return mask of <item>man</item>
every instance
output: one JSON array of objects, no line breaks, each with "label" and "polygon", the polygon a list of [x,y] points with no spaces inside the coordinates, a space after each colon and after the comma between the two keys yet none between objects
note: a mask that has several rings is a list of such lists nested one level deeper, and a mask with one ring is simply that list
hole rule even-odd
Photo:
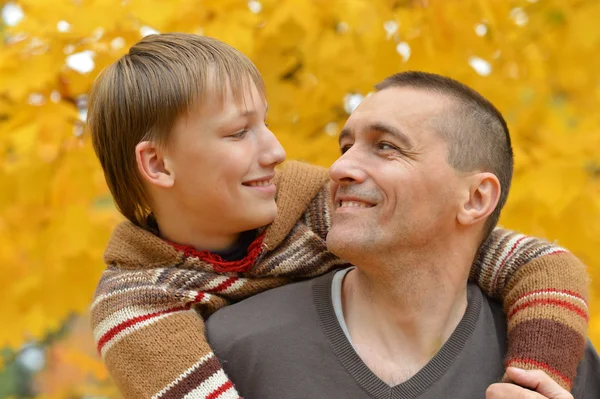
[{"label": "man", "polygon": [[[425,73],[405,73],[392,76],[376,86],[377,92],[366,98],[349,118],[339,138],[342,155],[331,167],[333,214],[327,241],[328,250],[357,267],[330,273],[314,280],[274,289],[217,312],[207,323],[208,340],[242,395],[251,398],[482,398],[491,384],[501,380],[504,372],[503,358],[506,353],[506,320],[499,306],[485,298],[476,286],[467,283],[471,265],[480,247],[495,226],[509,190],[514,165],[507,125],[497,109],[479,94],[452,79]],[[571,396],[544,375],[511,369],[508,376],[537,392],[507,384],[493,385],[488,392],[488,398],[521,397],[567,398]],[[589,344],[572,391],[576,398],[597,398],[600,394],[600,360]],[[561,351],[550,352],[549,358],[560,362]],[[559,322],[548,320],[548,328],[563,328]],[[551,366],[539,364],[549,373],[556,371]],[[569,298],[575,308],[580,298]]]}]

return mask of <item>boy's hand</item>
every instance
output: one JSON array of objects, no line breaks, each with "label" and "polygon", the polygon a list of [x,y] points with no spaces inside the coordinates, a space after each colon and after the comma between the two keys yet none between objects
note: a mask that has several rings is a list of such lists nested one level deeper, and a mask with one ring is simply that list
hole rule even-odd
[{"label": "boy's hand", "polygon": [[[486,399],[573,399],[572,395],[553,380],[544,372],[540,370],[534,370],[528,371],[512,367],[507,368],[507,376],[513,381],[521,386],[510,383],[501,383],[493,384],[486,390]],[[530,388],[531,390],[525,389]]]}]

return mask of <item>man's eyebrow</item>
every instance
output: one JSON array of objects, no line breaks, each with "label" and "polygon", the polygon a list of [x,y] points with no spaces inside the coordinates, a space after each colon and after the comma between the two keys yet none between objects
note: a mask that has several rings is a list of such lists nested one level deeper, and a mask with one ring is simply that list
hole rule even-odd
[{"label": "man's eyebrow", "polygon": [[402,131],[395,127],[384,123],[377,122],[367,126],[367,130],[371,131],[375,131],[384,134],[388,134],[393,136],[399,140],[405,147],[410,148],[412,147],[412,142]]},{"label": "man's eyebrow", "polygon": [[[412,144],[411,140],[401,131],[393,126],[378,122],[368,125],[365,130],[370,131],[374,131],[383,134],[388,134],[393,136],[399,140],[407,148],[411,148]],[[344,128],[341,132],[339,136],[338,143],[341,143],[342,140],[353,135],[351,128]]]},{"label": "man's eyebrow", "polygon": [[341,145],[341,141],[347,137],[352,136],[351,130],[348,128],[344,128],[340,133],[338,140],[338,144]]}]

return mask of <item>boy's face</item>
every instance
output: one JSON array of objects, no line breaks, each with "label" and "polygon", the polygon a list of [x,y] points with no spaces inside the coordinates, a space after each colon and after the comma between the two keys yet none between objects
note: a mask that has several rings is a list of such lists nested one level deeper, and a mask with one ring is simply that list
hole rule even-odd
[{"label": "boy's face", "polygon": [[182,211],[189,215],[190,229],[201,235],[229,235],[264,226],[272,222],[276,216],[275,187],[271,182],[275,167],[285,159],[284,149],[265,124],[267,105],[265,99],[261,97],[255,86],[243,91],[243,101],[236,102],[228,88],[221,104],[209,95],[200,108],[177,122],[170,137],[166,156],[174,176],[174,183],[171,190]]}]

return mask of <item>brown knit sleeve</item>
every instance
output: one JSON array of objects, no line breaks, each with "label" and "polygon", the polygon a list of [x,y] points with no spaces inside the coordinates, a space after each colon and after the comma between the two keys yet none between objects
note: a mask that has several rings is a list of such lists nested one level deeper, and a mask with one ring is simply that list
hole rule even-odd
[{"label": "brown knit sleeve", "polygon": [[589,314],[588,307],[589,279],[585,266],[574,256],[564,249],[537,238],[497,228],[482,247],[471,272],[471,277],[487,295],[502,301],[508,324],[508,352],[505,361],[506,365],[529,369],[542,369],[563,387],[570,389],[577,373],[577,367],[584,354]]},{"label": "brown knit sleeve", "polygon": [[274,181],[277,187],[276,201],[278,210],[277,216],[274,222],[268,227],[265,239],[265,244],[269,250],[276,248],[289,234],[297,223],[302,222],[302,218],[308,207],[315,201],[315,197],[321,192],[324,186],[328,186],[329,179],[327,170],[324,168],[300,162],[292,161],[286,163],[285,167],[278,172]]},{"label": "brown knit sleeve", "polygon": [[321,188],[310,203],[303,215],[303,221],[320,237],[325,240],[328,233],[331,227],[331,217],[332,207],[330,185],[327,181]]},{"label": "brown knit sleeve", "polygon": [[118,388],[125,398],[182,398],[187,395],[196,398],[240,398],[208,344],[204,334],[204,317],[230,303],[233,298],[241,299],[283,284],[288,280],[274,278],[248,279],[222,275],[174,267],[132,270],[124,270],[114,266],[106,270],[98,286],[91,309],[93,330],[97,348]]}]

